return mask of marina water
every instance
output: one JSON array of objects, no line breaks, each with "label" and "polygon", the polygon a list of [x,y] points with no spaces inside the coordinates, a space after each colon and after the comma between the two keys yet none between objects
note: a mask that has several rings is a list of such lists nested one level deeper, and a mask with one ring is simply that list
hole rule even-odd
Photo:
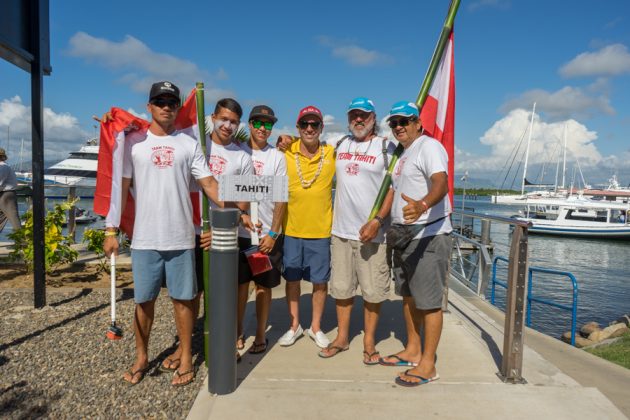
[{"label": "marina water", "polygon": [[[624,314],[630,313],[630,241],[578,239],[549,236],[529,235],[529,265],[570,272],[577,278],[579,290],[578,307],[578,326],[588,321],[596,321],[604,325]],[[533,302],[532,307],[532,325],[535,329],[557,338],[563,333],[570,330],[571,312]],[[535,273],[533,292],[535,296],[559,302],[567,305],[571,305],[572,287],[569,278]],[[463,202],[467,209],[474,209],[475,213],[489,214],[509,217],[517,213],[519,208],[514,206],[492,204],[487,197],[478,197],[478,200],[467,199]],[[507,257],[511,238],[508,225],[493,222],[491,229],[491,237],[494,247],[494,256]],[[77,225],[76,242],[82,242],[82,233],[85,228],[102,228],[105,224],[100,219],[91,224]],[[502,309],[505,301],[505,289],[497,286],[496,293],[498,306]],[[497,276],[499,280],[506,281],[506,264],[499,261]],[[93,200],[83,198],[77,205],[82,208],[92,210]],[[4,242],[8,241],[7,234],[12,231],[9,224],[0,234],[0,241]],[[455,210],[461,210],[462,202],[461,196],[455,196]],[[25,211],[25,202],[20,200],[20,212]],[[47,204],[50,208],[59,200],[48,200]],[[454,225],[460,224],[455,215]],[[490,287],[485,295],[490,297]]]}]

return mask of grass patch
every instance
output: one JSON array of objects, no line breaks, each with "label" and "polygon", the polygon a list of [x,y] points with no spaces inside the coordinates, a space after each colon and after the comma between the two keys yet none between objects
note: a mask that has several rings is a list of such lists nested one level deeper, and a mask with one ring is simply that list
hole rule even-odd
[{"label": "grass patch", "polygon": [[599,347],[591,349],[587,349],[588,352],[624,367],[630,370],[630,332],[621,337],[621,339],[609,345]]}]

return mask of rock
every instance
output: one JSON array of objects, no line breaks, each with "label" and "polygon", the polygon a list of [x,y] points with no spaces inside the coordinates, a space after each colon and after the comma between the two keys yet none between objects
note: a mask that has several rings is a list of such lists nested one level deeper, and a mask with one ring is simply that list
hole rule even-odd
[{"label": "rock", "polygon": [[580,333],[585,337],[589,337],[592,332],[596,331],[601,329],[601,328],[599,323],[593,321],[585,324],[580,328]]},{"label": "rock", "polygon": [[595,344],[595,342],[587,338],[584,338],[578,335],[577,334],[575,342],[575,346],[578,348],[581,348],[589,346]]},{"label": "rock", "polygon": [[622,316],[616,320],[612,322],[611,323],[610,325],[620,324],[624,324],[625,326],[630,327],[630,315],[626,315],[628,314]]},{"label": "rock", "polygon": [[615,338],[620,337],[628,333],[630,333],[630,328],[629,328],[622,324],[618,324],[618,325],[622,325],[622,327],[615,330],[610,336],[610,338]]},{"label": "rock", "polygon": [[593,342],[599,342],[605,339],[609,338],[612,333],[612,332],[604,330],[599,330],[592,332],[588,337],[589,340]]},{"label": "rock", "polygon": [[628,328],[622,323],[616,323],[618,324],[613,324],[603,329],[605,330],[602,330],[608,332],[611,334],[616,331],[623,328]]}]

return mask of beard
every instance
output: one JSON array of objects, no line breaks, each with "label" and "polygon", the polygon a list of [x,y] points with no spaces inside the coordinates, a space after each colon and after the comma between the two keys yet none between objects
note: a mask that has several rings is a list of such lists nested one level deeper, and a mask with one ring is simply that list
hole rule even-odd
[{"label": "beard", "polygon": [[375,122],[374,121],[364,124],[359,124],[352,125],[348,128],[353,135],[356,139],[362,139],[366,138],[370,134],[371,134],[374,127]]}]

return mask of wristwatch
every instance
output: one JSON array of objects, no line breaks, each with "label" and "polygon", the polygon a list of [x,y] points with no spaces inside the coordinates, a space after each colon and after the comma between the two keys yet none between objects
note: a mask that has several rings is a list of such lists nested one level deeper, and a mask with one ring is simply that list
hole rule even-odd
[{"label": "wristwatch", "polygon": [[268,233],[268,235],[271,239],[276,240],[278,238],[279,234],[279,233],[269,230]]},{"label": "wristwatch", "polygon": [[384,219],[381,217],[377,215],[373,217],[375,218],[373,219],[377,220],[381,228],[384,224]]}]

